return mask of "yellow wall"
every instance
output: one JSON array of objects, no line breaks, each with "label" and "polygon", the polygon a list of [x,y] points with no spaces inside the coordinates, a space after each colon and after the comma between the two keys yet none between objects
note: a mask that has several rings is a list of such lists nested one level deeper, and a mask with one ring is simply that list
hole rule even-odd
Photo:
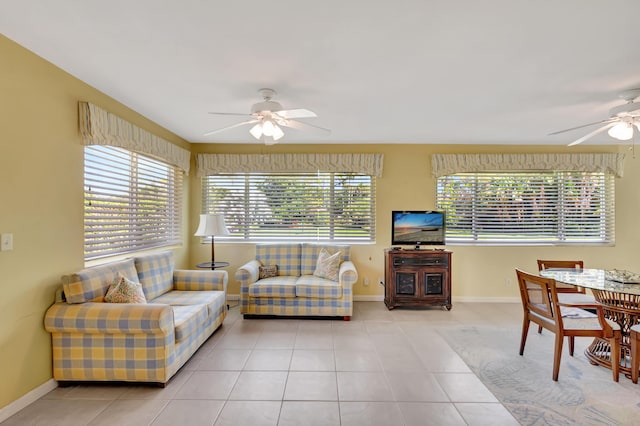
[{"label": "yellow wall", "polygon": [[[59,276],[83,268],[83,150],[78,129],[78,100],[90,101],[162,137],[188,149],[188,143],[2,36],[0,38],[0,233],[14,233],[14,251],[0,251],[0,409],[52,378],[50,335],[44,331],[43,318],[46,310],[52,303]],[[186,264],[188,246],[175,250],[178,264]],[[185,212],[188,207],[189,179],[186,179]],[[188,217],[185,213],[184,231],[188,242]]]},{"label": "yellow wall", "polygon": [[[51,378],[50,338],[42,326],[44,313],[51,303],[61,275],[83,268],[83,152],[77,125],[77,102],[81,100],[94,103],[178,145],[188,148],[187,142],[5,38],[0,36],[0,194],[0,233],[14,233],[14,250],[0,253],[0,408],[14,401]],[[273,147],[258,145],[192,144],[192,152],[262,153],[279,152],[363,152],[384,154],[384,176],[377,181],[377,244],[353,246],[352,256],[361,277],[355,288],[356,296],[381,296],[384,290],[376,283],[383,274],[383,249],[389,246],[390,226],[389,216],[392,209],[426,209],[434,207],[434,180],[430,174],[430,154],[436,152],[576,152],[562,147],[449,146],[445,145],[277,145]],[[636,218],[640,208],[637,184],[640,178],[639,162],[628,155],[625,176],[617,181],[617,242],[615,247],[489,247],[453,246],[453,293],[455,297],[482,298],[516,297],[513,268],[535,269],[535,258],[582,258],[592,267],[611,267],[640,271],[640,257],[636,254],[639,234]],[[193,235],[200,210],[200,179],[193,174],[186,181],[183,232],[185,246],[176,249],[177,266],[188,267],[209,259],[211,246],[201,244]],[[216,258],[230,261],[230,293],[238,293],[238,287],[233,276],[235,269],[253,256],[253,244],[220,244],[216,245]],[[580,151],[618,151],[615,147],[582,147]],[[363,277],[368,277],[371,285],[363,287]]]},{"label": "yellow wall", "polygon": [[[577,152],[576,148],[551,146],[405,145],[297,145],[281,144],[270,147],[259,145],[212,145],[192,144],[192,152],[223,153],[324,153],[335,152],[384,153],[384,174],[377,181],[376,214],[376,243],[369,245],[352,245],[351,254],[359,273],[359,279],[354,288],[354,296],[384,296],[384,288],[378,284],[379,278],[384,276],[384,249],[390,246],[390,210],[435,208],[435,179],[431,176],[430,155],[434,153],[516,153]],[[640,258],[638,251],[640,232],[636,219],[640,206],[640,191],[636,185],[640,180],[640,159],[634,159],[630,153],[626,156],[624,177],[616,180],[616,246],[610,247],[496,246],[447,246],[453,253],[452,288],[453,296],[459,300],[480,299],[519,298],[514,271],[515,267],[533,271],[537,269],[536,258],[568,258],[583,259],[588,267],[604,267],[640,271]],[[234,271],[245,262],[253,258],[254,245],[217,242],[216,247],[216,259],[230,261],[230,277],[229,294],[239,294],[239,287],[233,275]],[[193,172],[191,199],[191,221],[196,224],[201,207],[201,181]],[[191,264],[210,260],[210,246],[201,244],[199,238],[191,237]],[[582,146],[579,152],[628,152],[625,146],[594,147]],[[363,286],[365,276],[370,286]]]}]

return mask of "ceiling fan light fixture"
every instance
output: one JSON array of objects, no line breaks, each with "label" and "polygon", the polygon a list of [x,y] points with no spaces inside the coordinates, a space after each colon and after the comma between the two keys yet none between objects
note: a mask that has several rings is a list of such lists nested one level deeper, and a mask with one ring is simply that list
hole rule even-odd
[{"label": "ceiling fan light fixture", "polygon": [[263,133],[263,128],[262,123],[258,123],[250,129],[250,134],[255,138],[259,140],[262,137]]},{"label": "ceiling fan light fixture", "polygon": [[262,131],[265,136],[273,136],[274,134],[275,126],[273,122],[269,119],[264,119],[262,127]]},{"label": "ceiling fan light fixture", "polygon": [[276,124],[275,126],[274,124],[273,135],[272,134],[273,138],[276,141],[280,139],[284,136],[284,133],[282,129]]},{"label": "ceiling fan light fixture", "polygon": [[259,90],[260,95],[263,97],[263,101],[252,105],[250,114],[226,112],[210,112],[210,114],[232,116],[237,115],[247,117],[245,121],[229,126],[209,132],[205,133],[206,136],[226,130],[246,125],[253,125],[249,131],[254,138],[263,142],[267,145],[272,145],[285,136],[284,127],[290,128],[301,129],[309,128],[322,130],[330,133],[329,129],[295,120],[301,118],[314,118],[318,116],[315,113],[309,110],[301,108],[295,109],[284,109],[280,103],[272,100],[272,97],[277,93],[272,89],[264,88]]},{"label": "ceiling fan light fixture", "polygon": [[608,134],[612,137],[622,141],[630,140],[633,136],[633,127],[628,123],[624,122],[620,122],[608,130]]}]

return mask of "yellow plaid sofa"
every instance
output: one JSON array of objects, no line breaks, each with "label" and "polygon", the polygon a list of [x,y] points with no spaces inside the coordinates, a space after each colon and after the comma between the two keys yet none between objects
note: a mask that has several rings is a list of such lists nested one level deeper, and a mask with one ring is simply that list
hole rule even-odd
[{"label": "yellow plaid sofa", "polygon": [[[61,386],[80,381],[114,381],[166,383],[222,323],[226,315],[226,294],[228,275],[226,271],[196,270],[175,270],[172,251],[133,258],[89,268],[62,277],[62,287],[56,292],[56,302],[46,311],[44,328],[52,334],[53,376]],[[148,304],[110,303],[103,302],[107,290],[118,274],[141,284]]]},{"label": "yellow plaid sofa", "polygon": [[[240,312],[246,317],[255,315],[296,316],[341,316],[348,321],[352,315],[353,309],[352,287],[358,279],[357,271],[354,264],[350,260],[350,247],[345,245],[312,244],[308,243],[296,244],[260,244],[256,245],[255,258],[242,266],[236,271],[235,276],[240,284]],[[341,251],[341,262],[337,282],[313,276],[319,252],[323,247],[331,254]],[[260,266],[278,266],[278,276],[260,279]]]}]

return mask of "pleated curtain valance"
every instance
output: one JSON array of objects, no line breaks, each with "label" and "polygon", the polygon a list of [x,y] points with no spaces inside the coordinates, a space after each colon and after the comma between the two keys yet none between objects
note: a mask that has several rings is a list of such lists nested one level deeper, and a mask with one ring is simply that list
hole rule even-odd
[{"label": "pleated curtain valance", "polygon": [[314,172],[318,171],[329,172],[347,172],[365,174],[370,176],[381,177],[383,168],[383,154],[377,154],[237,154],[196,154],[196,172],[198,176],[203,176],[221,173],[280,172]]},{"label": "pleated curtain valance", "polygon": [[188,175],[190,167],[190,152],[159,137],[93,104],[86,102],[79,102],[80,130],[84,145],[105,145],[122,148],[141,154],[149,156],[182,169]]},{"label": "pleated curtain valance", "polygon": [[602,172],[619,177],[623,177],[623,166],[625,155],[617,153],[578,153],[576,154],[436,154],[432,155],[432,176],[438,177],[460,173],[467,173],[491,171],[565,171]]}]

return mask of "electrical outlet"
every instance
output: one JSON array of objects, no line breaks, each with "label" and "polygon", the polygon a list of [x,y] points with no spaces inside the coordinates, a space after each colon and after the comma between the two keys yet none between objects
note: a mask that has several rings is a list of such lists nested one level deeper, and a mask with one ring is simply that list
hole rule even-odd
[{"label": "electrical outlet", "polygon": [[378,281],[381,286],[384,286],[385,284],[384,279],[383,277],[379,277]]},{"label": "electrical outlet", "polygon": [[0,235],[0,251],[8,251],[13,250],[13,234],[9,233],[5,233]]},{"label": "electrical outlet", "polygon": [[513,283],[512,284],[512,279],[510,278],[506,278],[505,281],[505,287],[512,287]]},{"label": "electrical outlet", "polygon": [[369,286],[369,279],[368,277],[364,277],[363,281],[363,285],[365,286]]}]

